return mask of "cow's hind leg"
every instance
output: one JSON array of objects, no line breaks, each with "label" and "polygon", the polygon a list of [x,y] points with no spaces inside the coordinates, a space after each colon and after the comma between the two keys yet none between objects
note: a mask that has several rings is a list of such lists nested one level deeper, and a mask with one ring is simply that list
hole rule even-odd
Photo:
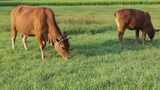
[{"label": "cow's hind leg", "polygon": [[26,43],[27,37],[26,35],[21,34],[22,42],[25,49],[26,50],[28,50]]},{"label": "cow's hind leg", "polygon": [[17,32],[15,28],[12,28],[11,31],[11,37],[12,45],[12,49],[15,49],[15,42],[17,34]]}]

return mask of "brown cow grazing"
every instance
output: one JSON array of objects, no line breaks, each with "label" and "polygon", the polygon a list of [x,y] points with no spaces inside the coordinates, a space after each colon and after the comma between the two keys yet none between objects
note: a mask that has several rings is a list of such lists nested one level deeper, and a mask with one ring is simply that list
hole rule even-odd
[{"label": "brown cow grazing", "polygon": [[25,49],[27,49],[26,40],[28,36],[35,36],[35,37],[38,41],[41,53],[41,57],[44,62],[44,49],[47,41],[53,45],[55,49],[62,58],[67,59],[69,55],[69,45],[68,38],[66,34],[62,34],[60,31],[59,27],[57,25],[55,20],[55,16],[52,10],[48,8],[41,7],[37,7],[27,6],[19,5],[21,6],[18,6],[11,11],[11,33],[12,47],[14,50],[15,46],[15,41],[17,33],[18,32],[22,33],[21,34],[23,44]]},{"label": "brown cow grazing", "polygon": [[119,41],[122,42],[124,33],[126,28],[133,30],[137,31],[136,32],[136,39],[139,39],[139,31],[143,32],[142,33],[142,37],[143,41],[143,44],[146,36],[146,33],[150,39],[151,41],[154,38],[155,34],[156,31],[160,31],[159,30],[155,30],[152,24],[150,14],[148,12],[140,11],[142,10],[130,9],[121,9],[115,12],[115,19],[117,27],[118,34],[119,38]]}]

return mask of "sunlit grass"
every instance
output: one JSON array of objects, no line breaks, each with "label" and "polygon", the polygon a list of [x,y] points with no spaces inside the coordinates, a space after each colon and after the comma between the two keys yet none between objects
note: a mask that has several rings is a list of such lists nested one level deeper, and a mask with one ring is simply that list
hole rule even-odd
[{"label": "sunlit grass", "polygon": [[160,26],[159,15],[160,14],[159,10],[160,6],[158,5],[132,5],[134,6],[126,5],[118,5],[113,6],[50,6],[54,11],[56,15],[56,19],[62,31],[67,31],[71,37],[70,41],[71,45],[71,53],[72,57],[67,61],[62,60],[59,55],[55,52],[53,48],[47,45],[46,50],[46,59],[44,64],[41,63],[40,55],[40,51],[36,39],[31,37],[27,40],[29,49],[28,51],[24,50],[19,34],[16,41],[16,49],[14,50],[11,49],[11,43],[9,33],[10,30],[9,25],[9,12],[14,7],[0,7],[0,72],[0,89],[3,90],[51,90],[55,89],[66,90],[126,90],[159,90],[160,88],[160,47],[160,36],[157,32],[156,36],[152,42],[146,41],[144,46],[141,42],[136,42],[135,37],[135,32],[127,30],[125,34],[124,39],[123,49],[120,48],[118,43],[116,29],[113,15],[116,10],[120,8],[135,8],[143,10],[150,12],[154,26],[158,28]]}]

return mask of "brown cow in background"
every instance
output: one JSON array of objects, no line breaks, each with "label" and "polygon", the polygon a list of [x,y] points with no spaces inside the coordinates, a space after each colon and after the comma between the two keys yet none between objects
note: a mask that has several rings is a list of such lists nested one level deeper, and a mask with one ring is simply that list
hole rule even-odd
[{"label": "brown cow in background", "polygon": [[59,27],[57,25],[55,20],[55,16],[52,10],[48,8],[41,7],[37,7],[27,6],[19,5],[11,11],[11,31],[12,47],[14,50],[15,46],[15,41],[17,33],[18,32],[20,32],[22,37],[23,44],[25,49],[27,49],[26,42],[27,37],[30,36],[35,36],[35,37],[38,41],[41,53],[41,57],[43,61],[44,59],[44,50],[46,43],[46,41],[49,41],[61,57],[65,59],[68,58],[69,54],[69,44],[68,39],[66,34],[62,34],[60,31]]},{"label": "brown cow in background", "polygon": [[143,41],[143,44],[146,37],[146,33],[150,39],[151,41],[154,38],[155,34],[156,31],[160,31],[159,30],[155,30],[152,24],[150,14],[148,12],[140,11],[142,10],[130,9],[121,9],[115,12],[115,19],[117,27],[118,35],[120,43],[121,41],[122,43],[124,33],[126,28],[133,30],[137,31],[136,32],[136,39],[139,39],[139,31],[143,32],[142,33],[142,37]]}]

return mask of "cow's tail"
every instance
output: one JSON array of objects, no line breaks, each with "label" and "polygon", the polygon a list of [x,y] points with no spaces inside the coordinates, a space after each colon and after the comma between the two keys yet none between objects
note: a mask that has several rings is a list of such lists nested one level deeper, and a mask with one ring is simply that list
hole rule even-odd
[{"label": "cow's tail", "polygon": [[19,7],[17,7],[13,9],[10,14],[10,30],[11,28],[10,36],[13,37],[15,36],[16,28],[16,23],[15,25],[16,19],[16,14],[18,9],[19,11]]}]

